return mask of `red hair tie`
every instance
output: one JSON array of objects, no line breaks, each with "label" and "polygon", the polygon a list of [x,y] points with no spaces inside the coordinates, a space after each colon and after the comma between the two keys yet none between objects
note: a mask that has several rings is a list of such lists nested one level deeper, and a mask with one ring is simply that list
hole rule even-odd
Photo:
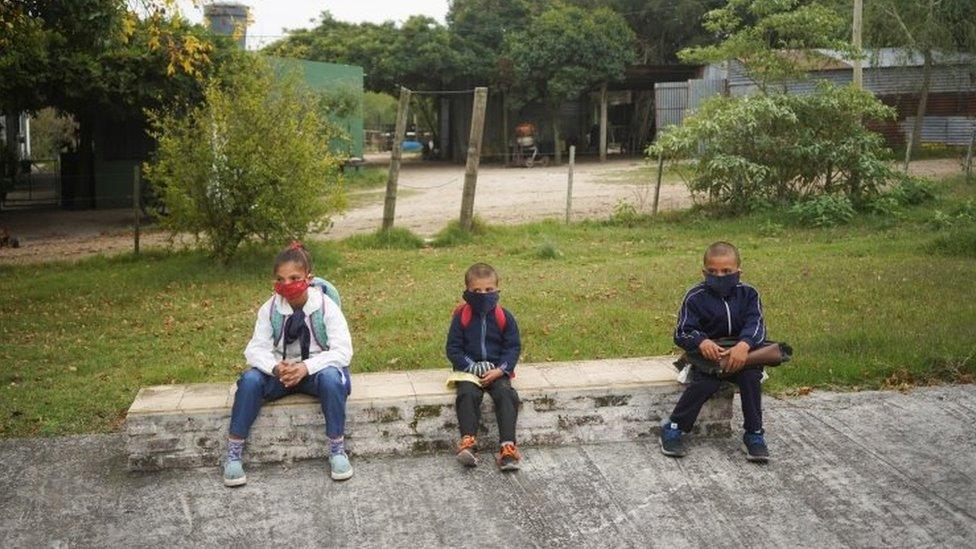
[{"label": "red hair tie", "polygon": [[303,245],[300,241],[296,240],[295,240],[289,245],[289,249],[305,250]]}]

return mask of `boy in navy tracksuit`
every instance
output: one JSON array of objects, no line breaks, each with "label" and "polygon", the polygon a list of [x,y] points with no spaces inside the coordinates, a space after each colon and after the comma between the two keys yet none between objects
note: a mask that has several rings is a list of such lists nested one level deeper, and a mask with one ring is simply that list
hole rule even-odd
[{"label": "boy in navy tracksuit", "polygon": [[461,437],[456,459],[466,466],[476,466],[477,436],[484,393],[488,392],[493,400],[500,438],[500,451],[495,460],[501,470],[517,470],[521,456],[516,446],[515,430],[519,403],[518,395],[511,385],[521,347],[518,327],[512,314],[498,305],[498,275],[492,267],[484,263],[475,263],[465,273],[464,303],[456,309],[451,321],[446,344],[446,353],[455,370],[477,376],[479,382],[459,381],[456,385],[456,409]]},{"label": "boy in navy tracksuit", "polygon": [[[766,335],[761,301],[757,289],[740,282],[740,258],[738,250],[730,243],[716,242],[707,249],[704,255],[702,270],[705,280],[688,291],[683,300],[674,336],[675,343],[688,352],[698,352],[707,359],[724,365],[720,375],[711,375],[691,367],[688,385],[670,416],[662,426],[661,441],[662,452],[667,456],[680,457],[686,454],[681,435],[690,432],[703,405],[727,380],[739,386],[744,422],[743,447],[750,461],[767,461],[769,456],[762,425],[761,392],[762,369],[743,369],[749,351],[762,345]],[[739,341],[733,347],[723,348],[714,341],[720,338],[731,338]]]}]

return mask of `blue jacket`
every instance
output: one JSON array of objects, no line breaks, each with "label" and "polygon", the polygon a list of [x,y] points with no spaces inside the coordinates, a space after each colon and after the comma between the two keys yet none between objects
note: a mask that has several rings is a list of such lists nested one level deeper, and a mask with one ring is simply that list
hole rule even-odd
[{"label": "blue jacket", "polygon": [[453,366],[454,370],[464,371],[475,362],[488,361],[505,371],[509,376],[513,376],[520,353],[521,345],[518,327],[514,316],[508,311],[503,309],[506,319],[504,332],[502,332],[496,320],[494,310],[484,314],[473,314],[467,328],[462,327],[461,314],[454,314],[449,329],[446,345],[446,354]]},{"label": "blue jacket", "polygon": [[748,342],[751,350],[762,345],[766,335],[761,301],[758,291],[751,286],[741,283],[736,286],[728,298],[722,298],[707,288],[703,282],[689,289],[684,298],[678,317],[677,325],[674,335],[674,342],[686,351],[696,351],[703,340],[729,337]]}]

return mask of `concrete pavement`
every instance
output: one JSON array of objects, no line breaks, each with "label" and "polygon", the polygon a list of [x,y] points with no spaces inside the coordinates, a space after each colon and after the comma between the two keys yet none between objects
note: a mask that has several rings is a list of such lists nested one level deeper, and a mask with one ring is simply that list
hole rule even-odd
[{"label": "concrete pavement", "polygon": [[483,462],[483,467],[462,472],[448,455],[355,460],[356,476],[342,485],[331,482],[321,461],[250,468],[246,488],[225,489],[215,468],[143,474],[126,473],[122,435],[0,441],[0,547],[66,546],[70,547],[260,545],[388,547],[392,546],[689,547],[974,547],[976,538],[976,386],[951,386],[899,392],[823,393],[783,400],[766,399],[766,424],[774,461],[764,467],[744,461],[736,438],[698,439],[688,457],[677,461],[662,456],[653,441],[556,448],[527,448],[522,472],[502,475]]}]

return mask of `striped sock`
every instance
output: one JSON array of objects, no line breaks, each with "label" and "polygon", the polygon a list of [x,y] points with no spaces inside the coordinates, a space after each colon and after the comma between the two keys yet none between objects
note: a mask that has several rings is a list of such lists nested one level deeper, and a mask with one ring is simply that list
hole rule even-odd
[{"label": "striped sock", "polygon": [[336,439],[330,439],[330,451],[331,455],[343,454],[345,453],[344,440],[344,436]]}]

